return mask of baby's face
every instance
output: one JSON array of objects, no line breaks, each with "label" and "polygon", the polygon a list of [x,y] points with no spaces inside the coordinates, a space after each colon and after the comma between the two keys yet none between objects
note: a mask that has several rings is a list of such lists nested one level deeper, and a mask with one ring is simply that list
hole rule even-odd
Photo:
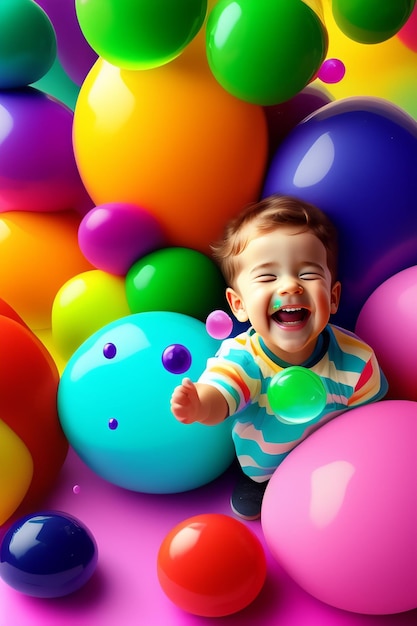
[{"label": "baby's face", "polygon": [[227,296],[232,310],[239,321],[249,320],[255,329],[262,337],[267,347],[280,358],[288,363],[297,364],[303,363],[313,352],[318,337],[328,322],[331,314],[337,311],[340,295],[340,283],[332,284],[331,274],[328,268],[326,249],[320,240],[310,232],[304,232],[289,226],[285,226],[266,234],[259,235],[252,239],[236,260],[239,267],[234,289],[228,289]]}]

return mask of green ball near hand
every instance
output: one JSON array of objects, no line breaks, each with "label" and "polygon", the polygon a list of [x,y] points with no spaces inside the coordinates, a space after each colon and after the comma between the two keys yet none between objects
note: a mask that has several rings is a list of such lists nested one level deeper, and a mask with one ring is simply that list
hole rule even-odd
[{"label": "green ball near hand", "polygon": [[316,373],[309,369],[301,366],[290,366],[279,372],[271,379],[267,392],[268,401],[272,410],[281,421],[292,424],[300,424],[308,422],[318,417],[325,407],[327,395],[324,385],[320,377]]}]

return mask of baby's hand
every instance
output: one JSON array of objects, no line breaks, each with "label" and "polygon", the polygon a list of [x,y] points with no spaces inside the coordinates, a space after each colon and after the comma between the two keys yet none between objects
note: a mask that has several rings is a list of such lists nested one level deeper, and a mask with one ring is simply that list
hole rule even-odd
[{"label": "baby's hand", "polygon": [[189,378],[184,378],[181,384],[175,388],[171,398],[171,410],[176,419],[183,423],[188,424],[198,421],[201,409],[201,405],[196,386]]}]

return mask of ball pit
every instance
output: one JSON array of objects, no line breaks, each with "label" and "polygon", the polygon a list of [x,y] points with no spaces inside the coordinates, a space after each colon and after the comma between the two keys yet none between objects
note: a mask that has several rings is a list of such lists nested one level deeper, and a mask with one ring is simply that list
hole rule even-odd
[{"label": "ball pit", "polygon": [[[3,622],[23,626],[102,626],[139,621],[150,626],[204,624],[208,619],[187,612],[167,598],[157,578],[157,556],[162,540],[180,521],[200,514],[231,515],[229,497],[237,474],[220,453],[216,477],[200,476],[199,485],[180,493],[148,493],[123,489],[94,472],[71,447],[64,462],[67,444],[60,434],[57,446],[47,411],[39,396],[27,392],[34,379],[36,389],[47,392],[39,378],[49,362],[56,391],[58,363],[62,377],[76,343],[101,330],[87,324],[108,322],[107,311],[117,316],[130,312],[118,308],[123,289],[91,289],[91,303],[73,319],[86,333],[72,344],[70,314],[61,337],[72,346],[63,357],[51,332],[51,310],[55,296],[63,285],[89,271],[101,271],[104,286],[116,277],[121,285],[131,265],[150,252],[123,243],[123,264],[117,267],[97,235],[100,257],[92,260],[76,236],[82,219],[92,208],[110,203],[144,208],[161,226],[160,248],[186,247],[209,255],[209,243],[220,235],[225,221],[247,203],[258,198],[271,160],[287,136],[309,127],[306,117],[331,101],[343,108],[346,98],[376,97],[416,118],[415,84],[417,73],[414,37],[416,9],[398,32],[400,21],[386,25],[391,37],[379,43],[358,43],[341,30],[334,19],[331,0],[307,0],[291,3],[314,18],[326,37],[326,59],[339,59],[347,71],[339,81],[331,82],[317,71],[300,94],[294,80],[303,73],[295,64],[308,47],[306,32],[291,43],[289,23],[280,24],[285,36],[274,43],[290,54],[283,68],[265,54],[262,44],[278,32],[270,20],[261,27],[270,3],[214,0],[193,3],[206,11],[206,21],[193,31],[176,58],[147,70],[124,70],[103,60],[87,42],[78,24],[74,0],[20,0],[12,3],[17,19],[38,4],[48,14],[56,33],[58,59],[46,70],[53,55],[38,56],[41,40],[33,27],[26,31],[31,76],[26,78],[8,49],[8,67],[2,64],[2,76],[17,76],[23,88],[0,93],[0,172],[0,211],[0,302],[2,393],[22,421],[20,431],[0,415],[0,445],[4,446],[0,484],[4,521],[0,535],[21,515],[38,508],[76,516],[93,530],[101,555],[96,575],[72,595],[53,601],[27,597],[0,579],[0,602]],[[375,346],[400,363],[395,374],[386,367],[398,403],[411,396],[410,373],[415,370],[412,352],[414,325],[396,300],[404,300],[412,310],[412,283],[396,277],[415,265],[415,224],[409,222],[416,196],[413,189],[415,152],[405,145],[372,176],[365,168],[356,187],[367,197],[374,190],[364,210],[354,193],[344,213],[354,211],[366,221],[366,232],[354,227],[352,243],[342,257],[344,293],[341,309],[349,325],[370,333],[371,308],[375,314]],[[340,588],[326,569],[319,571],[312,596],[290,577],[267,545],[261,523],[249,523],[264,548],[267,562],[267,582],[256,598],[235,615],[216,617],[218,624],[310,626],[411,626],[417,619],[403,570],[392,580],[398,558],[412,557],[414,546],[406,545],[411,514],[396,517],[381,496],[376,508],[401,529],[393,538],[378,517],[371,533],[372,512],[362,505],[360,521],[352,501],[350,532],[364,530],[377,556],[368,559],[353,550],[344,558],[360,573],[373,566],[373,580],[381,586],[391,583],[385,594],[365,593],[357,605],[347,584]],[[274,99],[293,92],[291,99],[264,105],[258,94],[246,94],[251,103],[226,91],[211,70],[207,54],[207,25],[211,14],[219,44],[219,14],[234,7],[253,12],[251,40],[240,39],[240,59],[247,58],[248,73],[234,76],[241,81],[254,78],[252,61],[264,59],[259,78]],[[409,491],[401,469],[410,457],[413,408],[402,411],[397,403],[390,445],[402,441],[401,451],[388,449],[385,466],[369,441],[370,417],[360,427],[345,419],[344,454],[356,431],[350,454],[360,443],[386,479],[385,487],[406,505]],[[166,326],[157,327],[149,361],[140,365],[138,378],[144,379],[154,365],[163,376],[180,377],[164,368],[162,354],[171,345],[190,347],[186,337],[172,337]],[[357,466],[358,483],[342,463],[333,474],[338,485],[354,485],[354,495],[378,492],[374,477]],[[113,446],[117,436],[123,438],[124,416],[106,413],[100,433]],[[121,355],[119,342],[111,337],[101,348],[102,369],[113,372]],[[208,313],[225,305],[209,295],[218,290],[207,287],[197,336],[213,343],[203,325]],[[387,225],[391,228],[373,275],[378,278],[361,293],[372,255]],[[330,204],[347,195],[344,180],[353,180],[355,161],[352,157],[338,183]],[[368,12],[367,36],[378,31],[381,21],[368,0],[355,10]],[[392,412],[381,407],[378,435],[385,443],[388,437],[385,423]],[[368,165],[375,168],[383,154],[374,136]],[[391,304],[399,324],[385,325],[382,314]],[[295,548],[292,564],[314,568]],[[100,400],[103,409],[113,381],[105,379]],[[206,442],[191,442],[194,462]],[[15,33],[8,25],[7,36],[22,42],[23,26]],[[269,81],[273,68],[283,70],[282,81]],[[6,42],[5,20],[0,20],[0,41]],[[399,197],[409,204],[411,213],[401,213]],[[346,131],[352,140],[360,132],[348,123]],[[316,457],[328,453],[328,446],[317,444]],[[161,279],[160,300],[166,303],[165,281]],[[395,11],[415,2],[392,2]],[[15,384],[10,384],[10,363],[15,367]],[[403,489],[389,490],[395,476]],[[176,490],[186,477],[173,475]],[[32,87],[24,86],[41,73],[46,72]],[[137,10],[150,8],[151,3],[137,2]],[[150,390],[162,404],[164,393]],[[132,387],[143,389],[141,380],[132,380]],[[114,1],[121,15],[126,3]],[[398,192],[394,199],[380,189]],[[161,465],[174,453],[168,448]],[[75,120],[74,139],[68,130]],[[178,466],[186,469],[183,453]],[[11,466],[15,483],[8,481]],[[181,19],[171,26],[178,31]]]}]

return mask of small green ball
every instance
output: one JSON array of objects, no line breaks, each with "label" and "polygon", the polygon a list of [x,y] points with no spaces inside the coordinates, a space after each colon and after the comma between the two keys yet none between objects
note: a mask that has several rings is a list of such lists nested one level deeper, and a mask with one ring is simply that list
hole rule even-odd
[{"label": "small green ball", "polygon": [[327,392],[321,379],[316,373],[309,369],[301,366],[291,366],[279,372],[271,379],[267,392],[268,400],[272,410],[279,419],[287,423],[296,424],[301,424],[311,421],[320,415],[326,406]]}]

